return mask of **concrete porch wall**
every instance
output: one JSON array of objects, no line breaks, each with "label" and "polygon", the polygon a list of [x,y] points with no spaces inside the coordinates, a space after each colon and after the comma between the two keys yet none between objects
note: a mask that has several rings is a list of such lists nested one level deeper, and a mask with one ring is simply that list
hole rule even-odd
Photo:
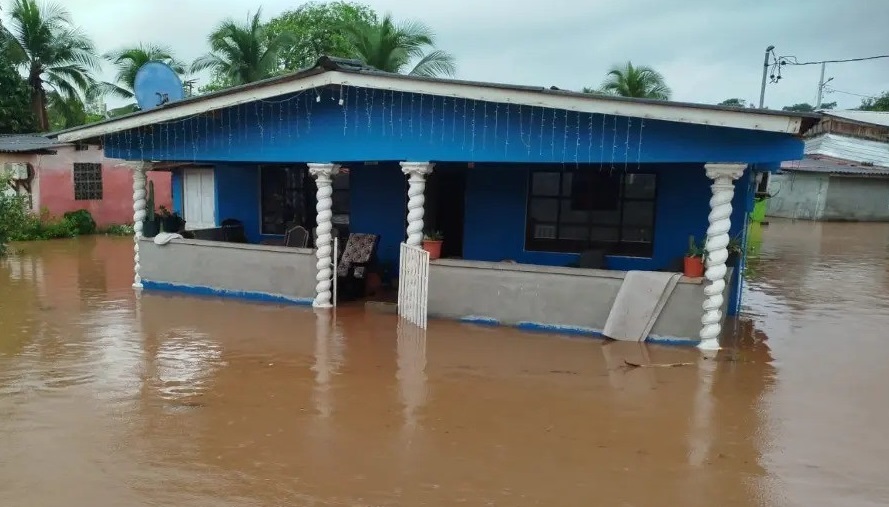
[{"label": "concrete porch wall", "polygon": [[312,249],[305,249],[199,240],[176,239],[163,246],[157,245],[150,239],[142,239],[140,243],[141,274],[146,288],[168,288],[197,293],[239,296],[251,299],[277,300],[309,304],[314,297],[315,293],[316,260]]},{"label": "concrete porch wall", "polygon": [[[480,321],[494,321],[500,324],[592,332],[599,332],[603,329],[626,272],[618,271],[552,267],[504,263],[438,260],[430,265],[428,306],[430,316]],[[704,284],[701,279],[682,278],[676,287],[650,334],[655,338],[697,341],[701,323]],[[724,314],[732,287],[726,289],[726,303],[723,307]]]}]

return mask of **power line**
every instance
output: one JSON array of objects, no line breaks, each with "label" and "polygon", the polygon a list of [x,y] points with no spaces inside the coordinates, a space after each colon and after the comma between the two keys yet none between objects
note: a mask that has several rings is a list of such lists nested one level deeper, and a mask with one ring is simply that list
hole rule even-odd
[{"label": "power line", "polygon": [[853,62],[870,60],[884,58],[889,58],[889,54],[885,55],[880,55],[867,57],[847,59],[801,62],[797,62],[795,57],[790,56],[786,57],[780,57],[784,60],[784,64],[803,66],[804,65],[812,65],[828,63],[836,63]]},{"label": "power line", "polygon": [[828,93],[839,93],[858,97],[875,99],[879,97],[875,95],[867,95],[861,94],[840,90],[833,88],[828,87],[825,91]]}]

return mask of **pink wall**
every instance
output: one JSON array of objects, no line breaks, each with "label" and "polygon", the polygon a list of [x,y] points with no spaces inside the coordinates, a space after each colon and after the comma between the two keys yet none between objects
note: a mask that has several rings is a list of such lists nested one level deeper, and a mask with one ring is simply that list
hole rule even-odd
[{"label": "pink wall", "polygon": [[[28,160],[34,168],[35,180],[32,184],[35,211],[45,208],[53,215],[60,216],[66,212],[84,209],[89,211],[99,226],[132,223],[133,218],[132,186],[133,176],[132,169],[124,164],[122,160],[105,158],[101,149],[94,147],[81,151],[76,151],[72,145],[56,148],[57,153],[52,155],[30,155]],[[73,163],[102,163],[103,200],[74,200]],[[156,207],[164,206],[172,209],[171,186],[170,172],[148,172],[148,179],[154,182]]]}]

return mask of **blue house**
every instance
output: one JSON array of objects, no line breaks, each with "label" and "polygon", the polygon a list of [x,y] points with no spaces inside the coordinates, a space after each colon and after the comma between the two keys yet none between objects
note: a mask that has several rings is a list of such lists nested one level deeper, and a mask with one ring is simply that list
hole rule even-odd
[{"label": "blue house", "polygon": [[[162,246],[136,233],[136,286],[326,304],[331,301],[332,236],[343,242],[356,232],[377,235],[376,257],[383,280],[398,280],[400,244],[418,246],[424,229],[443,232],[442,259],[432,261],[428,275],[428,311],[432,315],[523,326],[601,333],[629,272],[678,272],[691,235],[708,244],[708,270],[705,279],[681,278],[647,334],[649,338],[700,340],[717,337],[724,314],[738,311],[744,258],[727,267],[729,237],[743,239],[758,173],[776,171],[781,161],[802,158],[801,134],[817,121],[815,117],[791,113],[592,95],[551,89],[395,75],[370,69],[357,62],[324,57],[310,69],[58,133],[59,141],[101,143],[107,156],[133,161],[136,229],[145,215],[145,170],[172,171],[175,209],[183,214],[196,239],[177,238]],[[304,249],[279,246],[284,233],[295,224],[317,232],[317,242]],[[225,220],[242,224],[247,243],[221,242],[202,232],[218,229]],[[599,266],[583,265],[582,251],[603,253]]]}]

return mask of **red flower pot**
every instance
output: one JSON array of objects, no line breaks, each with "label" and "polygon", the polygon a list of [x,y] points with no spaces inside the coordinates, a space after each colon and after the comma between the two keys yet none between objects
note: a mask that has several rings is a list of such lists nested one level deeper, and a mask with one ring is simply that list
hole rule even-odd
[{"label": "red flower pot", "polygon": [[684,275],[688,277],[697,278],[704,276],[704,261],[702,257],[694,256],[696,257],[684,257]]},{"label": "red flower pot", "polygon": [[439,259],[441,255],[442,241],[428,240],[423,240],[422,245],[423,249],[427,251],[430,256],[430,260],[434,260]]}]

